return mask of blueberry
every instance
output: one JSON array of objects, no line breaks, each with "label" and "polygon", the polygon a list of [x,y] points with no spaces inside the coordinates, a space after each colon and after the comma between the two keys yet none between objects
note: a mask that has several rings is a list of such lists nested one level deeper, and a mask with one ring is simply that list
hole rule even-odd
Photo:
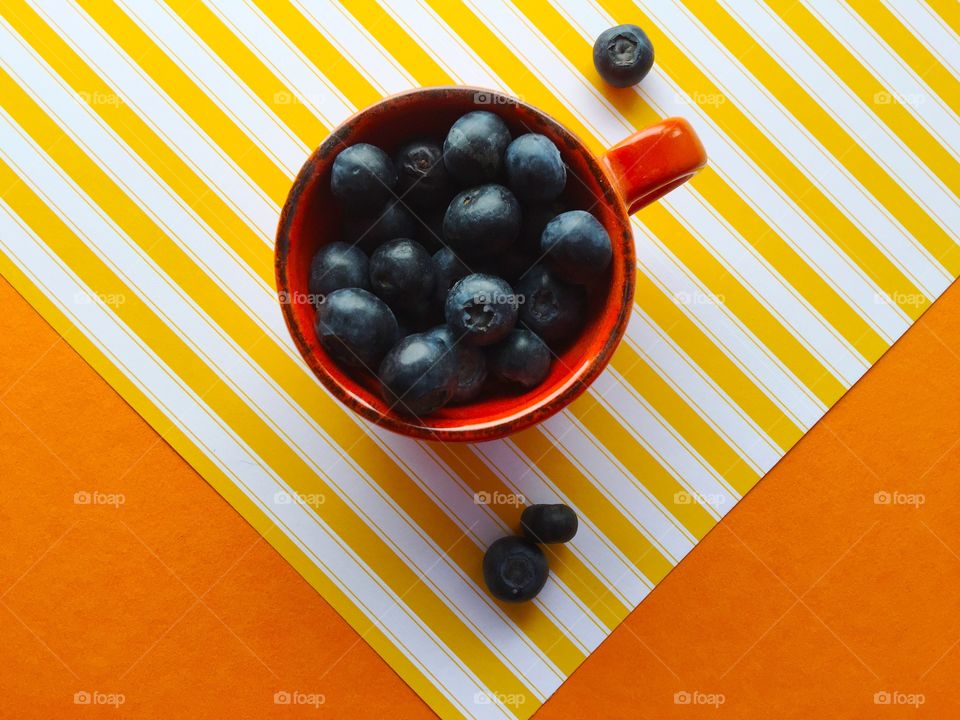
[{"label": "blueberry", "polygon": [[566,182],[566,169],[559,151],[554,143],[544,135],[533,133],[528,133],[520,136],[511,142],[506,151],[504,161],[509,186],[516,196],[525,201],[545,202],[555,199],[564,189]]},{"label": "blueberry", "polygon": [[341,202],[345,208],[352,212],[371,212],[382,206],[391,196],[398,179],[396,170],[388,155],[380,147],[360,142],[341,151],[334,160],[331,176],[331,191]]},{"label": "blueberry", "polygon": [[371,290],[393,308],[413,309],[430,301],[434,290],[435,275],[431,256],[420,244],[413,240],[400,238],[388,242],[380,246],[371,256],[369,266]]},{"label": "blueberry", "polygon": [[499,276],[512,283],[525,275],[530,268],[535,264],[538,258],[536,254],[515,246],[509,248],[501,254],[492,258],[480,260],[476,264],[476,271]]},{"label": "blueberry", "polygon": [[492,595],[501,600],[515,602],[531,600],[538,594],[545,584],[549,573],[548,564],[542,550],[535,544],[524,538],[513,536],[497,539],[486,551],[483,561],[483,573],[485,582]]},{"label": "blueberry", "polygon": [[504,337],[515,327],[518,311],[517,299],[510,285],[504,280],[496,276],[476,273],[467,276],[455,283],[448,294],[445,306],[445,320],[456,336],[462,338],[461,342],[474,346],[491,345]]},{"label": "blueberry", "polygon": [[575,210],[566,212],[556,217],[546,225],[541,237],[541,252],[550,268],[560,277],[570,282],[581,284],[589,281],[600,275],[609,265],[613,253],[610,238],[603,226],[595,217],[586,211]]},{"label": "blueberry", "polygon": [[382,397],[390,406],[400,412],[418,416],[429,414],[449,402],[457,390],[458,370],[455,356],[443,341],[421,333],[408,336],[395,345],[385,356],[379,370]]},{"label": "blueberry", "polygon": [[450,248],[441,248],[432,257],[436,281],[434,295],[435,300],[441,305],[445,303],[448,292],[457,281],[469,274],[470,270],[456,254]]},{"label": "blueberry", "polygon": [[585,314],[585,297],[581,287],[568,284],[557,278],[549,269],[542,265],[535,265],[514,285],[518,295],[524,297],[519,309],[519,323],[535,333],[548,343],[552,344],[571,338],[583,325]]},{"label": "blueberry", "polygon": [[392,239],[413,237],[417,233],[418,225],[413,215],[403,204],[395,200],[391,200],[371,215],[357,216],[349,216],[344,219],[343,236],[347,244],[357,244],[367,252],[372,252],[383,243]]},{"label": "blueberry", "polygon": [[575,536],[578,529],[578,519],[576,513],[568,506],[561,504],[537,504],[526,507],[521,516],[521,527],[525,536],[532,541],[540,543],[566,543]]},{"label": "blueberry", "polygon": [[546,204],[533,204],[523,207],[521,229],[517,245],[523,248],[540,255],[540,241],[543,230],[548,222],[565,211],[564,206],[559,201]]},{"label": "blueberry", "polygon": [[511,140],[510,132],[503,120],[493,113],[485,111],[473,111],[459,118],[452,126],[444,142],[443,149],[445,167],[452,177],[462,185],[466,186],[475,185],[494,180],[499,174],[502,164],[502,157]]},{"label": "blueberry", "polygon": [[325,296],[339,289],[353,287],[369,289],[369,279],[368,274],[369,262],[367,256],[360,248],[341,242],[334,242],[319,249],[312,259],[309,280],[309,293],[314,296]]},{"label": "blueberry", "polygon": [[396,340],[399,331],[395,316],[385,303],[367,290],[356,288],[344,288],[332,292],[318,308],[316,326],[319,339],[323,347],[338,364],[348,367],[373,369]]},{"label": "blueberry", "polygon": [[645,32],[634,24],[625,24],[610,28],[601,33],[594,45],[593,52],[594,65],[599,74],[608,84],[621,88],[631,86],[641,81],[652,68],[654,60],[654,52],[652,44]]},{"label": "blueberry", "polygon": [[461,404],[474,399],[480,392],[487,376],[486,361],[483,352],[477,348],[459,342],[451,329],[445,325],[439,325],[425,332],[425,335],[441,340],[452,352],[455,356],[458,368],[458,376],[457,389],[451,399],[451,404]]},{"label": "blueberry", "polygon": [[414,140],[401,146],[394,159],[398,174],[397,192],[405,202],[414,207],[434,207],[443,203],[445,198],[449,197],[447,189],[449,181],[440,144],[432,140]]},{"label": "blueberry", "polygon": [[513,194],[502,185],[486,184],[466,190],[455,196],[447,208],[443,223],[443,235],[448,245],[459,254],[466,258],[488,257],[504,250],[514,243],[519,233],[521,218],[520,206]]},{"label": "blueberry", "polygon": [[488,367],[491,374],[499,379],[526,389],[539,385],[546,377],[549,372],[551,361],[551,352],[545,343],[534,333],[524,328],[515,328],[506,338],[491,349],[488,356]]}]

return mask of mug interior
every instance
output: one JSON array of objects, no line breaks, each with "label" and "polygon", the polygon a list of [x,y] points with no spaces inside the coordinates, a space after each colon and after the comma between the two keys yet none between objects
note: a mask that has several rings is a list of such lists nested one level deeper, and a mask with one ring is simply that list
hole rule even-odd
[{"label": "mug interior", "polygon": [[[363,416],[393,430],[418,437],[448,440],[480,440],[500,437],[537,422],[559,410],[582,392],[604,367],[623,334],[633,301],[635,259],[632,237],[625,207],[599,162],[576,137],[544,113],[513,98],[481,89],[459,87],[422,89],[390,97],[358,113],[327,138],[302,167],[283,209],[277,239],[277,280],[284,316],[297,346],[316,375],[333,394]],[[568,179],[562,201],[569,209],[589,210],[604,226],[612,239],[613,257],[606,280],[593,284],[589,292],[586,322],[578,338],[558,349],[547,378],[538,387],[516,395],[500,395],[463,405],[444,408],[419,419],[393,410],[380,398],[377,380],[372,376],[354,376],[340,369],[319,343],[314,327],[315,311],[309,300],[309,270],[312,257],[321,246],[341,239],[342,211],[329,190],[331,168],[335,156],[347,146],[360,142],[375,144],[392,156],[399,144],[417,136],[442,139],[453,122],[466,112],[483,109],[496,113],[505,121],[514,137],[530,131],[546,135],[556,143],[568,168]]]}]

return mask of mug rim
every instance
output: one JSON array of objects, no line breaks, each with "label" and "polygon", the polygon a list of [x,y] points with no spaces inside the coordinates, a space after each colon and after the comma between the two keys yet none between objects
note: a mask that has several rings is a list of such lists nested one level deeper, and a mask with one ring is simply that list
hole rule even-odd
[{"label": "mug rim", "polygon": [[476,424],[467,420],[455,427],[425,427],[416,420],[407,421],[397,413],[385,414],[342,384],[313,351],[289,303],[280,303],[285,323],[298,350],[314,374],[336,399],[362,417],[384,428],[409,437],[436,441],[477,442],[502,438],[537,424],[558,412],[586,391],[606,367],[624,335],[632,311],[635,287],[636,259],[634,241],[627,208],[614,179],[597,154],[591,151],[582,140],[546,112],[511,95],[496,90],[474,86],[436,86],[412,89],[388,96],[356,112],[335,128],[309,156],[297,174],[281,210],[275,242],[275,269],[278,297],[289,296],[292,291],[288,269],[288,262],[292,247],[291,224],[305,187],[314,176],[318,166],[342,146],[360,120],[366,115],[383,111],[390,105],[452,95],[469,95],[486,94],[506,100],[499,105],[516,105],[537,116],[565,146],[562,152],[575,151],[581,156],[603,195],[596,200],[605,203],[616,219],[621,238],[621,252],[614,252],[614,259],[625,265],[616,318],[610,331],[597,352],[585,362],[586,366],[573,381],[566,384],[554,394],[540,399],[508,416]]}]

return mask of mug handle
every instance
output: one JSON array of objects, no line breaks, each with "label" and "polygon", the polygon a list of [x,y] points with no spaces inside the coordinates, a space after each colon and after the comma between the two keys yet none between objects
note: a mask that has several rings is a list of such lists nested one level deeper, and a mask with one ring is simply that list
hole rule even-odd
[{"label": "mug handle", "polygon": [[602,157],[602,161],[612,176],[630,214],[634,213],[684,183],[706,165],[707,157],[701,141],[692,127],[684,118],[671,117],[635,133],[608,150]]}]

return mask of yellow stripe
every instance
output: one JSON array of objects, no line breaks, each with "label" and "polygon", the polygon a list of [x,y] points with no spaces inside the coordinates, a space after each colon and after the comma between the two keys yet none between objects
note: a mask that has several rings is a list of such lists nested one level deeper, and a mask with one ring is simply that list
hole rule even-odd
[{"label": "yellow stripe", "polygon": [[199,86],[128,16],[117,5],[93,0],[78,0],[79,4],[129,57],[188,115],[198,127],[202,128],[265,193],[278,206],[282,205],[289,190],[291,179],[286,171],[263,151],[250,136],[213,101],[207,91]]},{"label": "yellow stripe", "polygon": [[759,81],[772,90],[779,100],[810,133],[855,177],[868,189],[878,204],[878,211],[886,209],[936,258],[955,276],[960,270],[960,255],[952,238],[864,148],[864,139],[852,137],[834,118],[818,99],[813,97],[784,70],[784,64],[765,50],[742,25],[714,0],[702,0],[698,2],[685,2],[689,8],[719,41],[727,47],[739,48],[739,60]]},{"label": "yellow stripe", "polygon": [[[642,570],[643,574],[652,584],[656,584],[677,562],[677,558],[669,558],[646,538],[610,501],[607,493],[603,492],[570,461],[556,446],[555,440],[541,432],[524,431],[511,437],[511,441],[527,456],[527,463],[540,470],[563,494],[576,498],[576,505],[585,511],[585,516],[604,518],[603,533],[633,563]],[[607,578],[611,583],[615,582],[618,578]]]},{"label": "yellow stripe", "polygon": [[[563,566],[554,567],[550,570],[571,589],[584,604],[591,607],[599,620],[611,630],[619,624],[631,609],[621,602],[618,596],[581,560],[574,556],[569,556]],[[512,494],[513,490],[483,463],[477,463],[476,456],[467,445],[451,443],[434,443],[430,446],[432,452],[458,475],[475,492]],[[519,510],[511,505],[493,503],[488,507],[513,531],[519,531]],[[512,617],[519,621],[526,615],[526,608],[504,608]],[[603,602],[596,604],[597,598],[602,598]]]},{"label": "yellow stripe", "polygon": [[[737,145],[740,150],[814,223],[870,278],[889,296],[898,300],[919,293],[912,283],[852,221],[839,199],[830,200],[808,176],[784,155],[771,140],[764,128],[757,127],[732,101],[699,106]],[[786,233],[779,227],[767,224],[744,199],[749,191],[738,186],[733,178],[723,179],[709,167],[697,177],[697,185],[716,207],[723,208],[724,219],[758,252],[865,358],[876,359],[890,345],[823,275],[786,242]],[[622,22],[633,17],[647,28],[655,47],[660,48],[661,68],[691,97],[705,96],[726,97],[723,92],[695,64],[696,50],[681,43],[677,45],[632,3],[621,0],[600,0],[608,13]],[[607,91],[608,99],[629,117],[636,103],[620,94]],[[905,313],[919,313],[916,303],[903,301]],[[603,83],[586,67],[585,75],[602,89]],[[590,59],[590,54],[581,50],[580,55]]]},{"label": "yellow stripe", "polygon": [[[116,275],[27,187],[4,161],[0,161],[0,185],[13,185],[4,198],[19,216],[30,216],[29,225],[93,292],[124,297],[126,302],[111,308],[126,326],[156,353],[162,353],[170,370],[198,395],[217,417],[230,419],[232,428],[260,458],[271,458],[270,467],[298,493],[323,495],[325,501],[321,508],[324,519],[339,538],[349,539],[349,545],[384,583],[392,589],[417,616],[431,618],[431,627],[448,647],[489,687],[509,688],[508,692],[532,696],[530,689],[490,651],[489,646],[461,621],[383,539],[354,513],[326,481],[320,477],[257,416],[182,340],[175,327],[168,327],[128,284]],[[477,549],[475,561],[479,563],[480,553]]]},{"label": "yellow stripe", "polygon": [[[54,142],[59,134],[58,128],[4,72],[0,70],[0,91],[12,101],[12,113],[22,127],[27,127],[39,146],[48,148],[53,159],[83,185],[96,203],[112,217],[193,300],[211,315],[239,346],[259,351],[274,344],[258,342],[265,336],[245,315],[237,310],[224,288],[197,271],[190,260],[76,145],[69,141]],[[483,583],[477,560],[478,547],[473,542],[461,542],[462,532],[439,507],[364,434],[345,415],[339,407],[334,414],[332,398],[323,393],[326,407],[321,414],[313,414],[312,419],[330,432],[331,416],[336,417],[352,437],[339,437],[339,452],[345,457],[351,450],[365,470],[422,528],[429,528],[431,537],[458,565],[481,588]],[[528,633],[543,648],[551,647],[556,664],[573,669],[584,657],[571,643],[557,643],[557,628],[538,611],[530,613]],[[292,378],[306,374],[288,361],[279,377]],[[316,395],[315,383],[310,389],[310,394]]]},{"label": "yellow stripe", "polygon": [[[394,640],[388,638],[372,620],[377,615],[356,596],[348,597],[328,575],[321,558],[308,557],[296,543],[297,534],[289,528],[278,526],[245,494],[241,478],[226,475],[193,440],[172,423],[172,418],[165,413],[132,382],[85,334],[88,330],[75,324],[53,300],[54,290],[34,284],[4,252],[0,252],[0,273],[107,382],[122,397],[234,508],[251,524],[254,530],[274,547],[394,669],[441,717],[459,716],[460,712],[443,694],[435,677],[428,678],[418,665],[409,660]],[[407,651],[415,657],[415,650],[408,647]]]},{"label": "yellow stripe", "polygon": [[453,80],[422,48],[419,43],[411,41],[405,30],[374,0],[343,0],[343,5],[363,26],[364,31],[371,36],[422,86],[452,84]]},{"label": "yellow stripe", "polygon": [[352,65],[301,12],[286,1],[276,2],[269,0],[252,0],[258,8],[283,34],[287,40],[295,45],[303,56],[311,60],[315,66],[322,68],[323,74],[341,88],[350,88],[352,102],[356,108],[362,108],[374,103],[382,98],[382,93],[371,84],[369,80]]},{"label": "yellow stripe", "polygon": [[569,406],[570,413],[582,424],[586,425],[588,419],[590,432],[597,433],[596,438],[602,438],[602,446],[594,437],[590,437],[591,442],[607,452],[623,465],[632,476],[631,481],[639,488],[645,489],[665,507],[697,539],[701,538],[715,526],[716,520],[701,505],[675,504],[676,493],[684,492],[684,487],[630,434],[620,420],[616,418],[600,403],[575,402]]},{"label": "yellow stripe", "polygon": [[[953,72],[943,65],[915,33],[903,24],[898,17],[882,3],[859,0],[850,0],[850,4],[856,12],[893,51],[907,65],[921,78],[954,113],[960,114],[960,81]],[[954,10],[958,6],[955,1]]]},{"label": "yellow stripe", "polygon": [[960,163],[947,149],[941,138],[936,137],[899,102],[889,102],[891,94],[874,75],[872,67],[866,67],[849,51],[835,34],[836,30],[823,27],[827,19],[820,20],[802,5],[781,0],[767,0],[783,22],[812,47],[816,47],[818,57],[898,136],[899,141],[911,149],[927,167],[935,173],[938,181],[955,194],[960,194]]},{"label": "yellow stripe", "polygon": [[[89,106],[107,126],[150,166],[151,170],[174,190],[178,195],[245,263],[262,281],[272,286],[274,281],[272,245],[256,233],[240,218],[243,208],[231,208],[216,189],[215,179],[201,178],[125,103],[113,105],[89,102]],[[21,36],[29,41],[37,54],[42,56],[63,81],[78,95],[115,97],[119,94],[77,54],[22,0],[7,0],[4,9],[5,17]]]},{"label": "yellow stripe", "polygon": [[204,4],[191,0],[169,0],[168,4],[202,41],[207,44],[243,81],[309,148],[318,145],[330,130],[298,97],[285,82],[280,79],[234,33],[221,19]]},{"label": "yellow stripe", "polygon": [[960,35],[960,4],[955,0],[925,0],[927,4],[936,14],[955,34]]}]

